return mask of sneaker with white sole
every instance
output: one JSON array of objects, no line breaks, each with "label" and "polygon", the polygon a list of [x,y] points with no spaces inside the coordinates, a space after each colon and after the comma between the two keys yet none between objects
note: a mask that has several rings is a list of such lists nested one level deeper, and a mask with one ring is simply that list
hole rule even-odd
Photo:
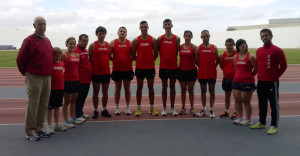
[{"label": "sneaker with white sole", "polygon": [[240,123],[240,125],[246,126],[251,125],[254,123],[250,120],[244,119],[246,120],[242,120]]},{"label": "sneaker with white sole", "polygon": [[208,111],[210,112],[210,118],[215,118],[215,115],[213,111],[212,110]]},{"label": "sneaker with white sole", "polygon": [[163,108],[162,113],[161,111],[161,116],[167,116],[168,110],[167,112],[167,108]]},{"label": "sneaker with white sole", "polygon": [[82,117],[79,117],[76,119],[82,122],[85,122],[86,120],[86,119]]},{"label": "sneaker with white sole", "polygon": [[120,115],[121,113],[120,108],[116,108],[115,111],[115,115]]},{"label": "sneaker with white sole", "polygon": [[127,115],[131,115],[131,111],[129,107],[126,107],[125,110],[125,114]]},{"label": "sneaker with white sole", "polygon": [[67,130],[67,126],[66,128],[65,125],[63,123],[59,123],[55,125],[54,128],[55,131],[66,131]]},{"label": "sneaker with white sole", "polygon": [[207,115],[206,110],[201,110],[197,115],[198,117],[202,117]]},{"label": "sneaker with white sole", "polygon": [[78,118],[74,117],[71,121],[72,124],[77,125],[81,125],[82,123],[83,122],[76,119]]},{"label": "sneaker with white sole", "polygon": [[159,113],[156,111],[154,107],[151,107],[149,111],[150,114],[154,116],[158,116]]},{"label": "sneaker with white sole", "polygon": [[266,129],[266,125],[265,125],[260,122],[258,122],[258,123],[252,126],[251,125],[251,129]]},{"label": "sneaker with white sole", "polygon": [[67,120],[64,122],[64,126],[69,129],[70,128],[75,128],[75,124],[74,126],[69,120]]},{"label": "sneaker with white sole", "polygon": [[174,116],[178,116],[178,114],[174,108],[171,108],[170,111],[171,111],[171,115]]},{"label": "sneaker with white sole", "polygon": [[27,139],[31,141],[40,141],[40,137],[36,134],[28,134],[30,135],[26,135],[26,139]]},{"label": "sneaker with white sole", "polygon": [[241,121],[242,123],[242,118],[238,117],[235,121],[234,119],[234,124],[239,125],[240,125]]},{"label": "sneaker with white sole", "polygon": [[50,134],[54,134],[54,125],[46,125],[46,133]]},{"label": "sneaker with white sole", "polygon": [[90,116],[86,114],[84,114],[80,117],[83,117],[85,119],[89,119]]}]

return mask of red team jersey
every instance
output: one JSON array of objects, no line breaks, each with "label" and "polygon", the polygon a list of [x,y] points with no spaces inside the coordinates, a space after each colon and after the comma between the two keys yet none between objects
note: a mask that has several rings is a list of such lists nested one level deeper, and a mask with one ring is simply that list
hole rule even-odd
[{"label": "red team jersey", "polygon": [[255,79],[253,73],[252,75],[253,67],[250,61],[249,60],[250,53],[248,51],[246,58],[242,60],[239,59],[239,52],[236,56],[236,70],[233,81],[240,83],[255,83]]},{"label": "red team jersey", "polygon": [[184,44],[183,44],[180,49],[180,54],[179,52],[180,58],[180,60],[179,69],[184,70],[192,70],[196,68],[195,63],[195,55],[193,49],[193,45],[192,43],[188,49],[184,49]]},{"label": "red team jersey", "polygon": [[138,43],[137,47],[137,51],[136,68],[139,69],[151,69],[155,68],[154,58],[153,49],[152,36],[148,35],[148,39],[146,40],[141,39],[141,36],[138,36],[137,39]]},{"label": "red team jersey", "polygon": [[234,54],[228,55],[227,56],[227,51],[224,52],[222,56],[223,72],[223,78],[226,79],[233,79],[234,77],[235,71],[233,59],[234,59],[234,55],[238,53],[237,52],[236,50],[232,53]]},{"label": "red team jersey", "polygon": [[279,77],[283,74],[287,67],[286,57],[285,56],[283,50],[276,46],[271,43],[270,45],[265,45],[257,50],[256,54],[257,58],[257,76],[258,80],[263,81],[279,81]]},{"label": "red team jersey", "polygon": [[131,48],[130,41],[126,39],[126,42],[124,43],[119,43],[118,39],[116,39],[114,40],[113,55],[113,71],[132,71],[132,61],[133,61],[131,57]]},{"label": "red team jersey", "polygon": [[94,48],[92,58],[93,56],[92,63],[92,74],[95,75],[105,75],[110,74],[109,59],[109,46],[107,42],[106,41],[104,46],[102,46],[97,42],[99,41],[95,41],[94,44]]},{"label": "red team jersey", "polygon": [[161,38],[161,43],[159,51],[160,57],[160,68],[169,69],[178,69],[177,58],[177,50],[176,39],[176,35],[173,34],[173,37],[170,39],[169,40],[165,38],[165,35],[162,35]]},{"label": "red team jersey", "polygon": [[215,49],[214,51],[215,47],[212,43],[211,46],[208,48],[204,48],[203,44],[202,43],[199,47],[198,67],[198,73],[197,78],[200,79],[216,79],[217,77],[216,60]]},{"label": "red team jersey", "polygon": [[91,81],[92,71],[92,67],[89,58],[89,54],[85,48],[82,48],[78,45],[77,45],[74,51],[74,52],[78,54],[80,59],[79,60],[79,78],[80,84],[90,83]]},{"label": "red team jersey", "polygon": [[65,70],[64,75],[65,81],[78,81],[79,79],[78,69],[79,65],[79,58],[77,54],[74,54],[77,56],[73,57],[67,52],[66,53],[67,57],[64,62],[65,64]]},{"label": "red team jersey", "polygon": [[60,63],[53,63],[53,71],[51,79],[51,90],[60,90],[64,89],[64,62],[60,61],[58,62]]}]

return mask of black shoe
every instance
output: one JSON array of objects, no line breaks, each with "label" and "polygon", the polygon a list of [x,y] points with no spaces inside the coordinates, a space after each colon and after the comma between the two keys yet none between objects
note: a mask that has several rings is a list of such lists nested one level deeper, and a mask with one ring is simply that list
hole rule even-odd
[{"label": "black shoe", "polygon": [[104,109],[101,113],[101,116],[107,117],[111,117],[111,116],[107,110],[106,108],[105,111]]},{"label": "black shoe", "polygon": [[99,111],[95,110],[94,111],[94,112],[92,116],[92,119],[97,119],[99,114]]},{"label": "black shoe", "polygon": [[225,118],[229,117],[229,113],[225,111],[220,115],[220,118]]}]

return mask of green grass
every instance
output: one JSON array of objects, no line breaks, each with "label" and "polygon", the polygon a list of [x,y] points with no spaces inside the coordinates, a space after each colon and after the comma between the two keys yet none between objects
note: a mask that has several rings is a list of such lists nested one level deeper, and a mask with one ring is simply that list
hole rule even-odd
[{"label": "green grass", "polygon": [[[17,54],[18,56],[18,52],[17,50],[15,51],[0,51],[0,67],[17,67],[16,60]],[[285,52],[286,57],[288,65],[289,64],[300,64],[300,49],[283,49]],[[155,65],[158,66],[159,66],[160,57],[159,59],[159,56],[156,60]],[[256,50],[257,49],[249,49],[250,52],[254,54],[255,54]],[[223,53],[225,49],[219,49],[219,54],[221,54]],[[133,62],[134,67],[135,66],[135,62]]]}]

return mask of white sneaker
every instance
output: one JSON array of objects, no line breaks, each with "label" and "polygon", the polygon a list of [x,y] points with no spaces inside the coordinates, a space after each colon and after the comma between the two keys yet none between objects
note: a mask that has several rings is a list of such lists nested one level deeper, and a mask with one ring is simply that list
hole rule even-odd
[{"label": "white sneaker", "polygon": [[162,113],[161,111],[161,116],[167,116],[167,112],[168,112],[166,108],[163,108]]},{"label": "white sneaker", "polygon": [[202,110],[196,115],[199,117],[201,117],[206,116],[207,112],[206,114],[206,110]]},{"label": "white sneaker", "polygon": [[251,125],[254,123],[250,120],[242,120],[240,123],[240,125],[246,126]]},{"label": "white sneaker", "polygon": [[81,117],[80,117],[76,119],[79,121],[84,122],[87,120],[85,118]]},{"label": "white sneaker", "polygon": [[131,115],[131,111],[129,107],[126,107],[125,112],[126,115]]},{"label": "white sneaker", "polygon": [[171,107],[171,112],[172,116],[178,116],[178,114],[173,107],[172,109]]},{"label": "white sneaker", "polygon": [[46,129],[46,133],[50,134],[54,134],[54,125],[47,125]]},{"label": "white sneaker", "polygon": [[74,126],[69,120],[66,120],[64,123],[64,127],[69,128],[67,129],[71,128],[75,128],[75,124]]},{"label": "white sneaker", "polygon": [[210,118],[215,118],[215,115],[213,111],[212,110],[208,111],[210,112]]},{"label": "white sneaker", "polygon": [[89,119],[90,116],[86,114],[84,114],[81,116],[85,119]]},{"label": "white sneaker", "polygon": [[120,115],[121,111],[120,113],[120,108],[119,107],[115,109],[115,115]]},{"label": "white sneaker", "polygon": [[239,119],[234,120],[234,124],[238,124],[237,125],[241,124],[242,120],[242,118],[237,118]]},{"label": "white sneaker", "polygon": [[82,123],[82,121],[76,120],[78,119],[74,117],[71,121],[72,124],[75,125],[81,125]]},{"label": "white sneaker", "polygon": [[54,126],[54,128],[55,131],[66,131],[67,130],[67,126],[66,128],[63,123],[60,123]]}]

